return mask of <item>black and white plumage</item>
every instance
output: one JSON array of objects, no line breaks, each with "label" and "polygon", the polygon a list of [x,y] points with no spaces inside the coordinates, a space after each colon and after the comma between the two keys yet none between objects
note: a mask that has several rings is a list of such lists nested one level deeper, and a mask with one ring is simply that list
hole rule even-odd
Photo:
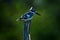
[{"label": "black and white plumage", "polygon": [[34,7],[31,7],[28,12],[21,16],[18,20],[25,21],[31,20],[33,18],[34,14],[40,15],[41,14],[37,13],[37,11],[32,8]]},{"label": "black and white plumage", "polygon": [[23,21],[23,27],[24,25],[23,32],[23,40],[31,40],[30,35],[30,29],[31,19],[33,18],[34,14],[40,15],[41,14],[37,13],[37,11],[32,8],[34,7],[31,7],[28,12],[23,15],[19,18],[18,17],[17,21]]}]

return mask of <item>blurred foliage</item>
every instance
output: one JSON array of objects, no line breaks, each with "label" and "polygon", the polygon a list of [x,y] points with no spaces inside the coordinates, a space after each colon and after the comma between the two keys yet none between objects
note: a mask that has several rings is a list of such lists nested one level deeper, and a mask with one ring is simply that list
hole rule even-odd
[{"label": "blurred foliage", "polygon": [[42,16],[37,16],[36,14],[32,20],[30,31],[31,35],[31,39],[34,40],[60,40],[60,0],[0,0],[0,40],[22,40],[23,38],[22,39],[23,30],[23,26],[22,22],[16,22],[16,19],[29,10],[29,9],[32,5],[41,15]]}]

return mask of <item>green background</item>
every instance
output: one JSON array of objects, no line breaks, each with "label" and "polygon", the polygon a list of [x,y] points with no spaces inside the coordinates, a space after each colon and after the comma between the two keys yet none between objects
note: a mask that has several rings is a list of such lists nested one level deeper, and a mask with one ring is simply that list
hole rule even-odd
[{"label": "green background", "polygon": [[38,12],[39,14],[40,12],[41,16],[35,15],[34,16],[32,20],[31,26],[30,29],[31,39],[34,40],[60,40],[60,0],[0,0],[0,40],[22,40],[23,38],[22,34],[23,36],[23,23],[20,21],[17,22],[16,19],[20,17],[22,15],[28,11],[31,6],[35,6],[34,7]]}]

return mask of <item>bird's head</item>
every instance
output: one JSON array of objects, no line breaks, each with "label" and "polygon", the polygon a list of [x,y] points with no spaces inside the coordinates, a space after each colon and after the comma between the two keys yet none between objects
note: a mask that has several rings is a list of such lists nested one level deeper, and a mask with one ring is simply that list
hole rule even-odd
[{"label": "bird's head", "polygon": [[28,10],[35,13],[36,14],[42,16],[32,7]]},{"label": "bird's head", "polygon": [[34,12],[36,11],[32,6],[29,10],[29,11]]}]

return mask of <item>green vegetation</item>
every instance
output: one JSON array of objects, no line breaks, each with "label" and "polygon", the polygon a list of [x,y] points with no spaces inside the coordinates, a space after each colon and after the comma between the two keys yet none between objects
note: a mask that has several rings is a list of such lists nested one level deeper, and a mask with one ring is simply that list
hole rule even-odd
[{"label": "green vegetation", "polygon": [[60,0],[0,0],[0,40],[22,40],[23,38],[22,39],[23,27],[22,22],[18,21],[20,22],[18,22],[15,20],[23,14],[27,12],[31,6],[35,6],[34,7],[41,15],[42,16],[35,15],[32,20],[30,31],[31,31],[30,34],[31,32],[31,36],[32,40],[60,40]]}]

